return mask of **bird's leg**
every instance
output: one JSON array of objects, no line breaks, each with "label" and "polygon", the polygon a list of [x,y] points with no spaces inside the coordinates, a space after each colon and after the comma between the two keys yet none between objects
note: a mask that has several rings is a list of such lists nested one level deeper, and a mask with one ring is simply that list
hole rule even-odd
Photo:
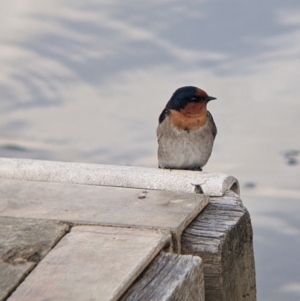
[{"label": "bird's leg", "polygon": [[199,165],[197,168],[193,169],[195,171],[202,171],[202,169]]}]

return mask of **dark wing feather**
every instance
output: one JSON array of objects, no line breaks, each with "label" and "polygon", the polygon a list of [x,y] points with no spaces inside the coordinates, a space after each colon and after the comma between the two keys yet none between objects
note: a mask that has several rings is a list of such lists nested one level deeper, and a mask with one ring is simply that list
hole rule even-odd
[{"label": "dark wing feather", "polygon": [[162,112],[159,117],[159,124],[161,124],[164,120],[170,113],[170,111],[169,110],[165,108]]},{"label": "dark wing feather", "polygon": [[208,110],[207,112],[207,116],[212,124],[213,128],[212,126],[212,130],[214,137],[217,135],[217,128],[213,118],[210,112]]}]

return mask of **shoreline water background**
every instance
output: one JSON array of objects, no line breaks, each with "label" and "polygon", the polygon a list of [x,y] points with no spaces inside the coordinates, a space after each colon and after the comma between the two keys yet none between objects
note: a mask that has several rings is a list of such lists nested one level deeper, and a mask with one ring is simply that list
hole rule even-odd
[{"label": "shoreline water background", "polygon": [[233,1],[187,1],[183,4],[173,0],[133,2],[111,1],[91,1],[87,3],[54,0],[48,3],[32,0],[26,2],[5,0],[0,3],[0,40],[1,46],[0,67],[0,156],[78,162],[157,167],[156,153],[157,145],[155,131],[160,113],[173,92],[180,86],[196,85],[218,99],[208,104],[218,127],[218,132],[212,156],[204,171],[232,174],[239,179],[241,186],[241,198],[252,216],[257,277],[258,300],[300,300],[300,263],[298,256],[300,249],[300,144],[300,102],[298,98],[300,91],[300,6],[298,1],[271,1],[244,3]]}]

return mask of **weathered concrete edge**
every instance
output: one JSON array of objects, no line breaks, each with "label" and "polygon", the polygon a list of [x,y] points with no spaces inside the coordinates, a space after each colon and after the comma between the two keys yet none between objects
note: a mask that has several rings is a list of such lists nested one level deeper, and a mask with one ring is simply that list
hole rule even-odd
[{"label": "weathered concrete edge", "polygon": [[227,190],[231,190],[238,194],[240,193],[239,184],[237,179],[226,174],[189,171],[185,170],[165,170],[153,168],[91,164],[47,161],[24,159],[20,159],[0,158],[0,178],[52,182],[70,183],[77,184],[107,186],[161,190],[191,193],[203,193],[210,196],[222,196]]}]

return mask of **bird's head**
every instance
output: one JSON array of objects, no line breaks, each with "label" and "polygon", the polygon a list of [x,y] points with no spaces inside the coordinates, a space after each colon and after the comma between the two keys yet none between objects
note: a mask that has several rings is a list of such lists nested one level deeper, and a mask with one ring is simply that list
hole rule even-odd
[{"label": "bird's head", "polygon": [[202,105],[203,103],[206,107],[206,104],[211,100],[217,99],[214,97],[210,96],[204,91],[203,90],[196,87],[190,86],[185,86],[187,87],[182,87],[176,90],[167,104],[166,107],[168,109],[180,111],[180,110],[185,109],[188,104],[192,104],[197,103]]}]

